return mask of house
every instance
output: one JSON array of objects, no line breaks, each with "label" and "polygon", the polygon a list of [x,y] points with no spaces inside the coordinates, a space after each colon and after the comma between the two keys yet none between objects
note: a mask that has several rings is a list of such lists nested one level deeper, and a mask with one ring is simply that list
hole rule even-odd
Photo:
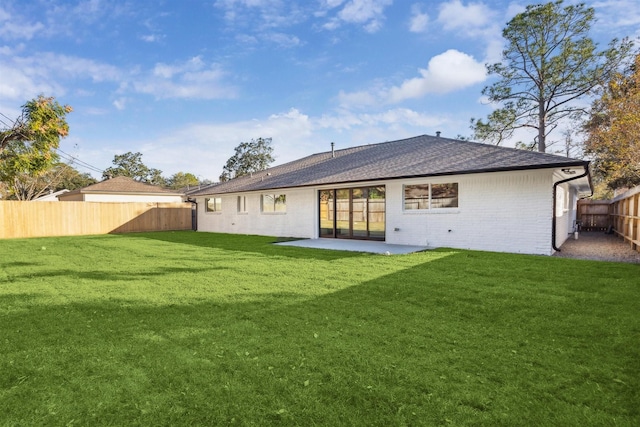
[{"label": "house", "polygon": [[369,239],[398,244],[551,255],[574,230],[577,199],[592,192],[588,162],[555,155],[424,135],[406,139],[329,151],[316,154],[250,175],[243,176],[190,194],[197,201],[198,231],[251,234],[317,239]]},{"label": "house", "polygon": [[58,196],[66,193],[71,191],[67,189],[63,189],[58,191],[47,194],[39,197],[35,199],[32,200],[34,201],[59,201]]},{"label": "house", "polygon": [[122,176],[118,176],[77,190],[67,192],[57,196],[60,201],[112,202],[145,202],[168,203],[178,203],[182,202],[182,194],[160,187],[136,181],[134,179]]}]

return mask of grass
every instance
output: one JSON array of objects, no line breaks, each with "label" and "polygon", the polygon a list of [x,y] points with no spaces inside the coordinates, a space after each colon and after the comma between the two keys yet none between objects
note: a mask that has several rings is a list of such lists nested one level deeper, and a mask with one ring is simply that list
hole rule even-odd
[{"label": "grass", "polygon": [[444,249],[401,256],[390,256],[273,246],[274,238],[185,232],[10,240],[0,241],[0,426],[63,425],[297,425],[305,426],[528,425],[632,426],[640,423],[640,277],[637,265]]}]

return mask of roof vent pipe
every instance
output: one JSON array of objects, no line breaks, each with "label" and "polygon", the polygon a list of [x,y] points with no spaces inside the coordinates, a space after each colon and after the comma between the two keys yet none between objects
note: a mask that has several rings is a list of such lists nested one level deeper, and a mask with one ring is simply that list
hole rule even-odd
[{"label": "roof vent pipe", "polygon": [[333,142],[331,142],[331,150],[332,158],[335,158],[335,150],[334,152],[335,143]]},{"label": "roof vent pipe", "polygon": [[436,131],[436,137],[438,137],[439,138],[441,134],[441,131]]}]

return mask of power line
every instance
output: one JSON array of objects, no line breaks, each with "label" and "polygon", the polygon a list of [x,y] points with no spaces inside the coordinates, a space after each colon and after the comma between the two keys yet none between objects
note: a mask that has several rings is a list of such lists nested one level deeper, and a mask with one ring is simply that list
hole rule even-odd
[{"label": "power line", "polygon": [[72,164],[76,164],[80,167],[87,169],[93,172],[102,173],[104,172],[104,170],[87,163],[65,152],[58,148],[59,149],[55,149],[60,153],[62,158],[66,160],[71,162]]}]

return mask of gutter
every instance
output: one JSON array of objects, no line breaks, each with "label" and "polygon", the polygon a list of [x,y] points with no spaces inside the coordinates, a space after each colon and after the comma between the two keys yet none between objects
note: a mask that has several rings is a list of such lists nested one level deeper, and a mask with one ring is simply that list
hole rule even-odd
[{"label": "gutter", "polygon": [[[582,166],[584,167],[584,173],[580,175],[555,182],[553,186],[553,198],[552,221],[552,248],[558,252],[562,251],[557,247],[556,242],[556,233],[557,225],[556,223],[557,219],[556,215],[557,203],[557,186],[564,183],[582,178],[589,175],[589,162],[585,162]],[[591,179],[589,176],[589,182],[592,189]],[[593,196],[593,188],[591,194]]]},{"label": "gutter", "polygon": [[191,204],[195,206],[195,215],[192,214],[192,231],[198,231],[197,223],[198,213],[198,208],[197,210],[198,205],[196,199],[189,198],[188,197],[186,201],[191,203]]}]

